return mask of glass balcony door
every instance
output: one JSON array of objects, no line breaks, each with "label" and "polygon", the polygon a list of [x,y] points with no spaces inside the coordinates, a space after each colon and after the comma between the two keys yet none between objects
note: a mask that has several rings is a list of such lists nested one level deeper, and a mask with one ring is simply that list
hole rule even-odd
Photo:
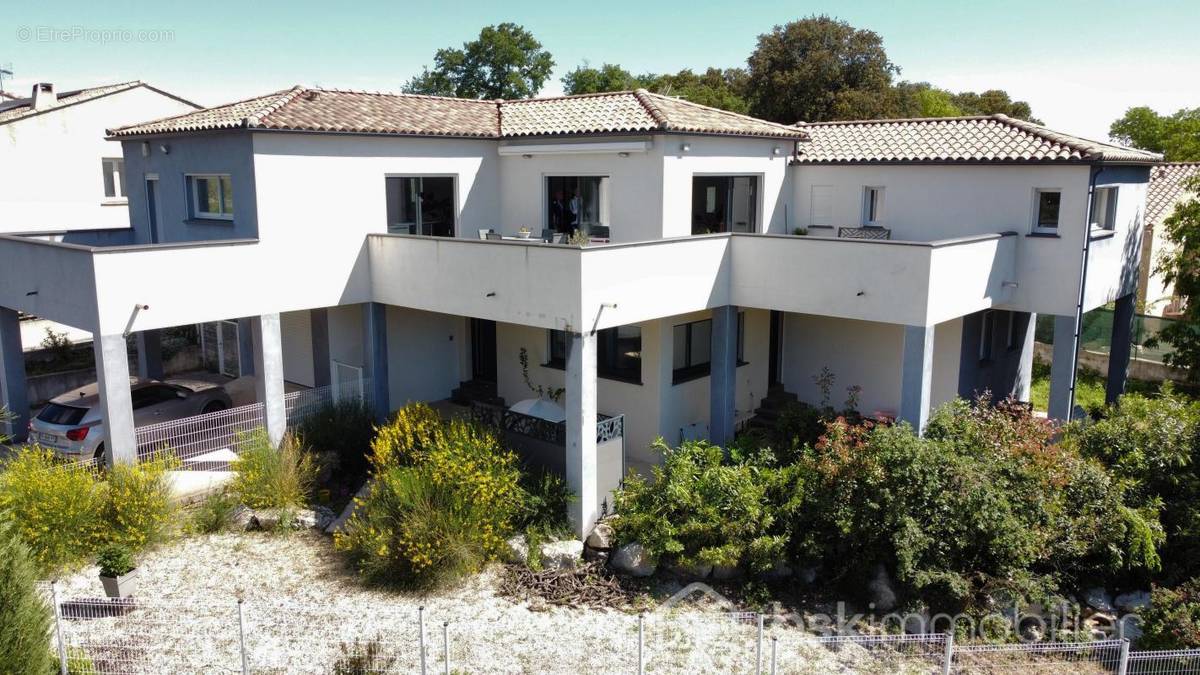
[{"label": "glass balcony door", "polygon": [[451,237],[455,236],[455,201],[453,177],[415,177],[386,177],[387,216],[388,233]]}]

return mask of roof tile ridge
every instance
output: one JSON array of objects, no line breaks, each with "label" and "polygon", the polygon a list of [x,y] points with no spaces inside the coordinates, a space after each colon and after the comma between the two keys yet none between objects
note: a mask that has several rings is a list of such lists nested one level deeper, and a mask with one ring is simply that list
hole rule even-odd
[{"label": "roof tile ridge", "polygon": [[800,129],[798,126],[779,123],[766,120],[749,115],[702,104],[687,100],[688,99],[672,97],[642,89],[637,91],[644,92],[648,98],[661,98],[685,105],[710,111],[719,114],[770,126],[779,127],[781,131],[785,130],[793,133]]},{"label": "roof tile ridge", "polygon": [[246,116],[242,121],[242,126],[247,127],[261,126],[269,116],[283,108],[284,106],[293,101],[306,90],[302,85],[296,85],[285,92],[280,92],[282,95],[273,100],[262,108]]},{"label": "roof tile ridge", "polygon": [[287,90],[281,90],[270,94],[254,96],[230,102],[177,114],[150,120],[143,121],[114,128],[106,129],[107,135],[113,135],[127,129],[152,125],[203,113],[219,109],[226,108],[271,96],[284,94]]},{"label": "roof tile ridge", "polygon": [[660,129],[667,129],[669,126],[669,120],[663,111],[651,100],[650,94],[645,88],[639,88],[633,91],[634,97],[642,106],[655,122]]}]

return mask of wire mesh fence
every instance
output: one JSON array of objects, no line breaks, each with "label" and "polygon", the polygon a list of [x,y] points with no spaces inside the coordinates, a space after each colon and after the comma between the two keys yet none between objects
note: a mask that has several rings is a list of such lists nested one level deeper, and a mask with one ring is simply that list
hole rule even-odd
[{"label": "wire mesh fence", "polygon": [[[1169,351],[1168,345],[1159,344],[1150,347],[1147,343],[1175,320],[1150,315],[1136,314],[1133,323],[1131,357],[1162,364],[1164,352]],[[1080,350],[1106,354],[1111,351],[1114,311],[1104,308],[1099,308],[1083,314],[1080,336]],[[1035,341],[1053,345],[1054,317],[1050,315],[1038,315],[1035,332]]]},{"label": "wire mesh fence", "polygon": [[315,673],[577,672],[797,674],[839,673],[884,674],[901,673],[950,675],[1057,674],[1179,675],[1200,674],[1200,650],[1130,652],[1127,641],[985,645],[957,643],[946,634],[815,635],[772,616],[758,614],[661,610],[641,615],[597,610],[595,619],[604,629],[583,635],[570,631],[539,631],[484,613],[447,624],[437,612],[374,606],[368,611],[347,604],[303,604],[280,599],[237,600],[231,597],[198,602],[152,599],[63,598],[51,584],[38,585],[56,615],[49,641],[65,672],[93,675],[129,675],[147,673]]}]

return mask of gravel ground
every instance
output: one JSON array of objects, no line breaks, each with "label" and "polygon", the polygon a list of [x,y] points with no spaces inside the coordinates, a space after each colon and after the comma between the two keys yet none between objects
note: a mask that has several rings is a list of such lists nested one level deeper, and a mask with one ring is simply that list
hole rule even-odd
[{"label": "gravel ground", "polygon": [[[424,606],[429,672],[443,672],[443,622],[448,622],[450,669],[465,673],[522,673],[637,672],[638,616],[621,611],[531,607],[496,595],[499,570],[494,567],[457,589],[422,596],[363,588],[344,567],[325,536],[308,532],[285,535],[254,533],[225,534],[181,539],[143,556],[138,573],[137,607],[118,616],[103,597],[95,566],[58,581],[65,616],[89,616],[64,620],[67,644],[85,650],[100,672],[240,672],[237,595],[242,595],[248,661],[252,672],[327,673],[344,648],[357,640],[375,640],[384,648],[377,672],[417,672],[420,664],[418,608]],[[756,628],[752,621],[735,622],[726,614],[689,604],[647,613],[643,630],[647,673],[752,673],[756,656]],[[779,673],[869,673],[928,672],[941,655],[929,653],[924,659],[899,658],[894,652],[873,653],[851,643],[834,650],[809,642],[798,629],[771,627],[764,645],[764,670],[770,658],[771,636],[778,637]]]}]

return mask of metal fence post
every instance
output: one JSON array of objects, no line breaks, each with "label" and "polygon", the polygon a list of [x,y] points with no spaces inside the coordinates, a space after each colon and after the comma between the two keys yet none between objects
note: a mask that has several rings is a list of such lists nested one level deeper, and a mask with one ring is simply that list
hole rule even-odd
[{"label": "metal fence post", "polygon": [[638,622],[638,675],[644,675],[645,671],[644,650],[644,623],[645,613],[639,613]]},{"label": "metal fence post", "polygon": [[943,660],[942,669],[942,675],[951,675],[953,663],[954,643],[954,633],[948,630],[945,634],[945,639]]},{"label": "metal fence post", "polygon": [[1130,640],[1126,638],[1121,641],[1117,675],[1127,675],[1129,658],[1130,644]]},{"label": "metal fence post", "polygon": [[756,658],[756,662],[755,675],[761,675],[762,671],[762,659],[763,655],[762,651],[763,643],[763,632],[764,628],[763,623],[763,615],[759,612],[757,615],[757,635]]},{"label": "metal fence post", "polygon": [[449,622],[445,621],[443,624],[443,639],[444,661],[444,675],[450,675],[450,664],[449,647],[448,628]]},{"label": "metal fence post", "polygon": [[61,616],[61,610],[59,602],[56,581],[52,581],[51,586],[52,601],[53,605],[55,624],[57,648],[60,664],[60,675],[68,675],[68,666],[67,653],[63,636]]},{"label": "metal fence post", "polygon": [[420,671],[421,675],[426,675],[426,636],[424,620],[424,605],[418,607],[419,634],[420,656]]},{"label": "metal fence post", "polygon": [[239,639],[239,643],[241,663],[241,671],[243,675],[249,675],[250,672],[245,637],[245,627],[243,607],[243,600],[240,596],[237,600]]},{"label": "metal fence post", "polygon": [[777,671],[777,654],[778,636],[772,636],[771,652],[770,671],[771,675],[776,675]]}]

